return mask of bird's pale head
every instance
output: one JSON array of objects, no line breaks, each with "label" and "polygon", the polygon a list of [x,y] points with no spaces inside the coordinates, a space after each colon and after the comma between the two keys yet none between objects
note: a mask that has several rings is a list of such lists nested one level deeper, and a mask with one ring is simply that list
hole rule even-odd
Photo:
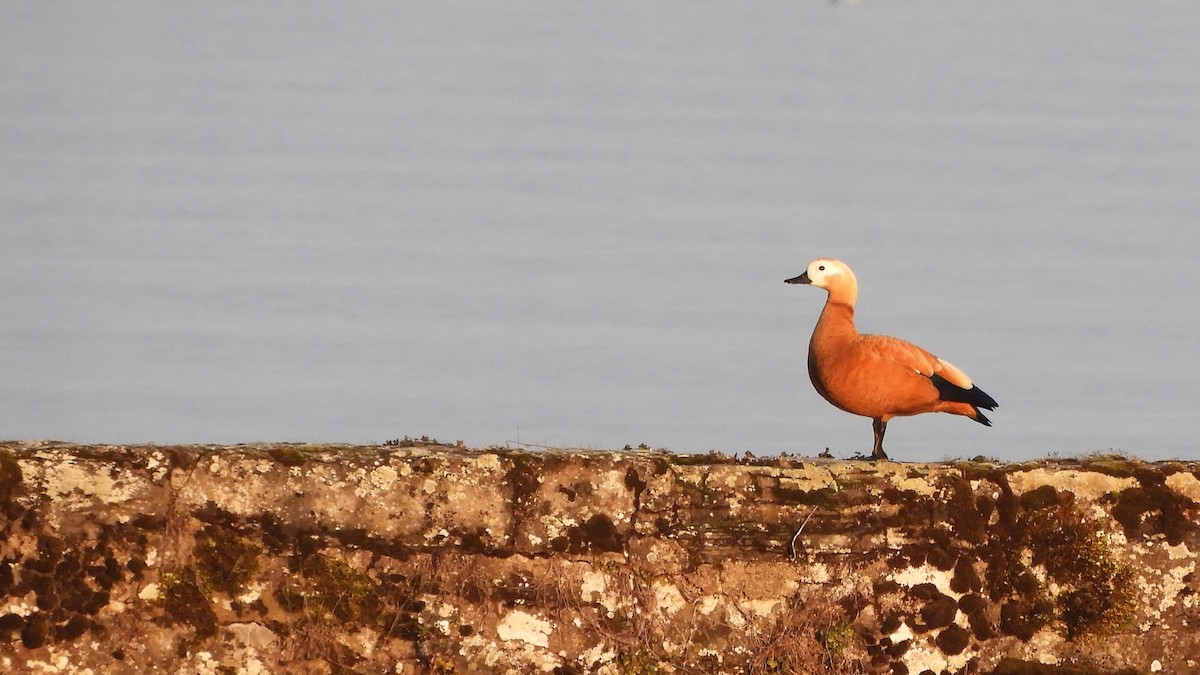
[{"label": "bird's pale head", "polygon": [[827,290],[830,294],[831,300],[838,302],[845,302],[852,305],[856,299],[857,289],[857,281],[851,269],[842,261],[831,258],[817,258],[810,263],[804,273],[796,277],[786,280],[786,283],[797,284],[807,284]]}]

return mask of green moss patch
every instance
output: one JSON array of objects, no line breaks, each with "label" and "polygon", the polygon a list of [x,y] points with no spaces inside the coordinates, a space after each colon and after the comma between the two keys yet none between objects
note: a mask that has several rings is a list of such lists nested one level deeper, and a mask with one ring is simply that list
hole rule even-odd
[{"label": "green moss patch", "polygon": [[172,621],[191,625],[195,630],[195,639],[202,639],[215,635],[218,627],[218,619],[200,582],[193,568],[188,567],[181,570],[178,574],[166,573],[160,576],[163,592],[163,608]]},{"label": "green moss patch", "polygon": [[200,580],[209,588],[234,596],[242,592],[245,585],[258,574],[263,547],[250,539],[210,526],[197,534],[194,552],[196,567]]}]

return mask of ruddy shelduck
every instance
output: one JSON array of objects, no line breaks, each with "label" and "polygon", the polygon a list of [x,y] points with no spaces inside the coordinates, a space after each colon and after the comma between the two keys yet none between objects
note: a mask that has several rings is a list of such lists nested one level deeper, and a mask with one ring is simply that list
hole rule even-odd
[{"label": "ruddy shelduck", "polygon": [[994,410],[998,402],[976,386],[964,372],[950,363],[909,342],[888,336],[858,333],[854,321],[854,310],[857,297],[857,279],[846,264],[836,259],[820,258],[810,263],[803,274],[785,281],[790,284],[808,284],[827,290],[828,297],[810,340],[808,356],[808,368],[811,381],[818,393],[839,409],[873,419],[874,441],[872,459],[888,459],[882,447],[887,422],[895,417],[931,412],[944,412],[965,416],[987,426],[992,424],[979,409]]}]

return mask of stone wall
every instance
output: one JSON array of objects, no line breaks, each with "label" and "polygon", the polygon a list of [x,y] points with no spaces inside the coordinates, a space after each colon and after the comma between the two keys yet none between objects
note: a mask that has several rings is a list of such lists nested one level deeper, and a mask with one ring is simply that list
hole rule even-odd
[{"label": "stone wall", "polygon": [[526,673],[1200,673],[1200,579],[1197,575],[1200,464],[1175,462],[1150,464],[1112,456],[1015,464],[974,461],[928,464],[684,455],[633,449],[622,452],[475,450],[407,440],[390,446],[78,446],[48,442],[0,442],[0,671],[39,673]]}]

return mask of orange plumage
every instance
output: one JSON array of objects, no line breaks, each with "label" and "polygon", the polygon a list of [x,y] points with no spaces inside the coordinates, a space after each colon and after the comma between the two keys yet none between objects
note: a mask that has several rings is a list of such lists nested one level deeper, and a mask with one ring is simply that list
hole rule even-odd
[{"label": "orange plumage", "polygon": [[794,284],[810,284],[827,290],[828,298],[810,341],[808,359],[810,379],[818,392],[829,402],[847,412],[872,418],[875,438],[872,458],[887,459],[882,444],[887,422],[894,417],[931,412],[944,412],[963,415],[989,427],[990,422],[979,409],[991,410],[997,407],[996,401],[977,387],[963,371],[918,346],[897,338],[858,333],[854,323],[854,308],[857,297],[857,281],[849,267],[839,260],[823,258],[813,261],[802,275],[785,281]]}]

